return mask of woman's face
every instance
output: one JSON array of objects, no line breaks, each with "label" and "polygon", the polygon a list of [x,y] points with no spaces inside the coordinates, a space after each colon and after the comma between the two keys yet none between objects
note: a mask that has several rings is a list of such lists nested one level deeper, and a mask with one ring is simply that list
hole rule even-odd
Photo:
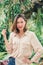
[{"label": "woman's face", "polygon": [[20,30],[18,31],[22,31],[24,29],[26,22],[25,21],[21,16],[19,19],[18,17],[17,24],[17,28]]}]

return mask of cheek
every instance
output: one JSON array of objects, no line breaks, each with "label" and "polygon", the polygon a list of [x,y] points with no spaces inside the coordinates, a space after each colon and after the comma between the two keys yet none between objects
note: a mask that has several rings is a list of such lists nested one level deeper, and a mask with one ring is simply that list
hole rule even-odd
[{"label": "cheek", "polygon": [[17,26],[18,27],[21,25],[18,23]]},{"label": "cheek", "polygon": [[23,23],[23,27],[25,27],[25,23]]}]

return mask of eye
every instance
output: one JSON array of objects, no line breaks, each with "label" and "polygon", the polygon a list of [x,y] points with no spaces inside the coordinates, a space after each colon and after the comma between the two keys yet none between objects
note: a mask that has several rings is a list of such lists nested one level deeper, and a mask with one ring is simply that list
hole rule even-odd
[{"label": "eye", "polygon": [[17,21],[17,23],[21,23],[19,22]]},{"label": "eye", "polygon": [[20,22],[23,23],[23,21]]},{"label": "eye", "polygon": [[17,25],[19,23],[23,23],[23,21],[19,21],[21,22],[17,22]]}]

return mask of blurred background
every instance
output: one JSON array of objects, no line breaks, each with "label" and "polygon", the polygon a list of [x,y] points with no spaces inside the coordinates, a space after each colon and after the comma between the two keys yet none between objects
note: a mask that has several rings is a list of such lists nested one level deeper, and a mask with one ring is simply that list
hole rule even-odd
[{"label": "blurred background", "polygon": [[[27,23],[28,29],[34,32],[35,32],[35,33],[42,45],[43,45],[43,0],[0,0],[0,60],[3,60],[4,56],[5,58],[7,54],[6,48],[4,44],[4,40],[2,34],[1,33],[3,29],[6,29],[7,31],[7,35],[6,33],[7,36],[7,40],[9,38],[10,30],[10,28],[16,15],[22,13],[24,14],[27,20]],[[43,55],[42,56],[43,58]]]}]

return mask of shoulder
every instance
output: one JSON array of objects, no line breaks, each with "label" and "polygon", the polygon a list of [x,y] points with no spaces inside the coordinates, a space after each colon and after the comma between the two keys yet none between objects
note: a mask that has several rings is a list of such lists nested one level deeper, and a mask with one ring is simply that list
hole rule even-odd
[{"label": "shoulder", "polygon": [[32,31],[27,30],[26,34],[28,35],[28,34],[32,35],[36,34]]},{"label": "shoulder", "polygon": [[27,30],[26,35],[30,37],[31,38],[36,37],[35,32]]},{"label": "shoulder", "polygon": [[10,37],[12,37],[16,35],[16,33],[14,32],[10,32]]}]

